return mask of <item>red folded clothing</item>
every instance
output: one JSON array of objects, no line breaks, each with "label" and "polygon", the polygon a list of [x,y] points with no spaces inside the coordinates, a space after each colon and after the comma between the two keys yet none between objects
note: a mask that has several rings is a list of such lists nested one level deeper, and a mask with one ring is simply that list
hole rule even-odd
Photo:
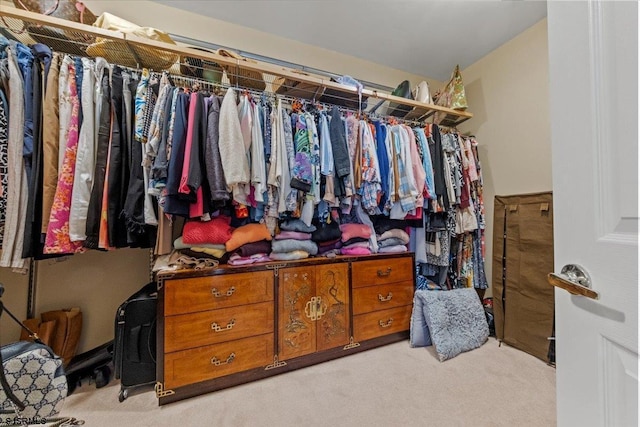
[{"label": "red folded clothing", "polygon": [[231,237],[233,229],[230,225],[231,217],[220,215],[222,216],[215,217],[209,221],[187,221],[184,226],[183,231],[183,242],[190,245],[205,244],[225,244]]},{"label": "red folded clothing", "polygon": [[368,239],[371,235],[372,232],[370,227],[364,224],[347,223],[349,224],[341,224],[340,228],[342,232],[341,241],[345,242],[352,238],[357,237]]}]

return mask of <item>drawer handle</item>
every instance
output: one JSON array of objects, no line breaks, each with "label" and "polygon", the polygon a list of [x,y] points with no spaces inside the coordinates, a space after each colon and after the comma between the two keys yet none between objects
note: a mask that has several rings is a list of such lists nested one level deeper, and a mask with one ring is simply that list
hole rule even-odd
[{"label": "drawer handle", "polygon": [[215,356],[211,358],[211,364],[215,366],[219,366],[227,364],[231,364],[234,361],[235,357],[235,353],[232,352],[227,358],[224,362],[223,362],[216,357]]},{"label": "drawer handle", "polygon": [[236,289],[232,286],[227,292],[224,292],[222,293],[217,290],[217,288],[212,288],[211,293],[212,291],[212,295],[217,298],[224,297],[232,296]]},{"label": "drawer handle", "polygon": [[385,270],[387,271],[379,270],[377,271],[377,275],[380,277],[388,277],[391,273],[392,269],[393,268],[389,267]]},{"label": "drawer handle", "polygon": [[383,322],[381,319],[379,322],[379,326],[383,328],[386,328],[391,326],[393,321],[393,318],[390,318],[387,322]]},{"label": "drawer handle", "polygon": [[382,302],[386,302],[391,300],[393,295],[392,296],[392,292],[389,292],[387,296],[385,297],[383,297],[380,293],[378,296],[379,301]]},{"label": "drawer handle", "polygon": [[215,332],[219,332],[229,330],[231,330],[235,324],[235,319],[232,318],[226,326],[227,327],[221,327],[215,322],[214,321],[211,325],[211,329],[215,331]]}]

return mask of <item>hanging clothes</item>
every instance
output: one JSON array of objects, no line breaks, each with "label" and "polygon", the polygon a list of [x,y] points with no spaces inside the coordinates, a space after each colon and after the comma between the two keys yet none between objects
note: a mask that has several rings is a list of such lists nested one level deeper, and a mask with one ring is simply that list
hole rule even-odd
[{"label": "hanging clothes", "polygon": [[253,188],[253,197],[256,202],[261,204],[265,203],[265,194],[267,190],[266,164],[265,157],[265,152],[262,125],[260,118],[260,109],[255,105],[252,109],[253,115],[251,133],[251,184]]},{"label": "hanging clothes", "polygon": [[87,211],[87,218],[85,247],[91,249],[99,249],[99,240],[104,184],[107,177],[106,169],[107,170],[109,150],[112,130],[111,97],[111,92],[109,70],[106,68],[98,69],[97,75],[101,77],[100,81],[96,80],[96,96],[95,103],[99,105],[100,115],[96,126],[98,130],[98,136],[96,148],[96,163],[93,180],[93,185]]},{"label": "hanging clothes", "polygon": [[96,151],[94,101],[96,81],[95,76],[95,63],[87,58],[82,58],[83,74],[82,89],[83,96],[81,102],[82,119],[78,144],[74,181],[72,195],[69,226],[70,241],[84,241],[86,237],[87,214],[96,164]]},{"label": "hanging clothes", "polygon": [[379,212],[382,212],[389,196],[389,173],[390,167],[388,153],[386,145],[387,137],[387,127],[379,121],[374,121],[376,144],[376,152],[378,159],[378,163],[380,178],[381,192],[378,207]]},{"label": "hanging clothes", "polygon": [[68,92],[70,96],[71,108],[70,120],[67,134],[68,140],[65,145],[65,152],[52,207],[43,252],[47,254],[70,254],[80,251],[82,247],[81,242],[71,242],[69,232],[69,222],[71,201],[79,135],[79,125],[80,103],[77,93],[77,83],[75,77],[75,64],[68,61]]},{"label": "hanging clothes", "polygon": [[[210,206],[208,196],[210,193],[207,183],[203,175],[203,148],[202,143],[205,141],[207,124],[206,121],[204,97],[202,93],[192,93],[191,96],[189,114],[189,123],[187,133],[187,143],[183,165],[183,170],[179,192],[185,197],[192,202],[190,205],[190,218],[202,217],[210,212]],[[207,195],[206,204],[204,197],[205,192]],[[206,190],[202,187],[207,187]]]},{"label": "hanging clothes", "polygon": [[1,60],[3,55],[7,56],[0,45],[0,191],[0,247],[2,247],[4,232],[7,204],[6,206],[8,189],[7,187],[9,170],[9,166],[7,158],[8,145],[9,107],[8,91],[9,81],[9,72],[6,61]]},{"label": "hanging clothes", "polygon": [[50,65],[49,72],[46,80],[44,105],[43,128],[43,169],[42,176],[41,233],[46,233],[48,225],[50,211],[57,183],[58,167],[59,133],[59,89],[58,85],[60,68],[63,58],[60,53],[54,52]]},{"label": "hanging clothes", "polygon": [[311,162],[311,140],[307,126],[307,122],[303,114],[297,114],[293,113],[291,118],[295,124],[295,129],[293,137],[295,150],[295,160],[291,172],[291,186],[294,188],[304,192],[311,192],[313,177]]},{"label": "hanging clothes", "polygon": [[[119,248],[127,246],[127,235],[126,222],[121,215],[125,202],[128,185],[129,171],[128,163],[129,153],[126,137],[126,131],[125,98],[123,89],[125,81],[121,67],[114,66],[111,77],[111,106],[113,114],[113,118],[111,137],[109,148],[106,186],[107,194],[103,194],[103,212],[106,211],[106,222],[108,233],[108,244],[105,245],[105,249],[111,247]],[[105,201],[108,206],[104,206]]]},{"label": "hanging clothes", "polygon": [[26,214],[26,202],[28,195],[27,181],[22,177],[26,175],[22,156],[24,145],[24,121],[26,108],[24,86],[24,78],[21,69],[33,61],[33,56],[27,47],[11,40],[7,48],[10,92],[9,101],[9,117],[7,161],[10,166],[7,185],[8,192],[7,199],[7,207],[3,240],[3,249],[0,258],[0,267],[11,267],[18,271],[23,271],[25,267],[25,260],[21,257],[23,246],[23,232]]},{"label": "hanging clothes", "polygon": [[427,195],[425,196],[429,199],[433,199],[436,197],[433,166],[431,158],[431,153],[429,149],[429,144],[424,129],[420,128],[413,128],[414,132],[417,137],[418,146],[422,160],[424,170],[426,175],[425,178],[425,182]]},{"label": "hanging clothes", "polygon": [[42,156],[43,152],[42,145],[43,132],[44,84],[46,80],[45,72],[49,67],[52,56],[51,50],[43,44],[35,44],[31,47],[34,58],[32,69],[31,91],[32,95],[32,144],[30,153],[26,150],[22,153],[25,157],[25,165],[30,164],[31,172],[27,174],[28,182],[28,196],[26,214],[26,221],[24,229],[24,244],[22,254],[23,258],[35,257],[41,259],[41,214],[40,210],[42,197]]},{"label": "hanging clothes", "polygon": [[242,132],[236,104],[236,96],[233,89],[229,87],[221,105],[219,130],[220,134],[219,139],[219,146],[223,169],[227,185],[227,191],[233,193],[233,200],[238,204],[247,206],[248,202],[250,175],[247,154],[250,147],[246,145]]},{"label": "hanging clothes", "polygon": [[219,132],[220,108],[221,104],[220,100],[217,96],[213,95],[209,99],[208,115],[207,122],[207,134],[204,153],[207,179],[209,184],[210,194],[211,200],[215,202],[223,202],[230,199],[221,158],[219,144]]},{"label": "hanging clothes", "polygon": [[[12,78],[8,84],[21,88],[19,97],[5,90],[8,119],[13,115],[12,102],[22,101],[21,130],[12,134],[12,122],[7,123],[7,148],[23,167],[20,175],[6,171],[7,203],[12,196],[17,204],[0,213],[22,236],[14,236],[7,254],[3,252],[0,262],[20,266],[20,255],[33,254],[39,231],[46,230],[47,252],[70,253],[86,248],[155,247],[156,253],[167,253],[180,232],[183,218],[203,220],[235,208],[234,225],[262,221],[272,236],[285,219],[310,229],[313,224],[325,229],[332,224],[357,223],[371,230],[365,240],[346,243],[344,249],[355,253],[406,252],[408,242],[397,238],[377,238],[374,225],[381,217],[408,231],[408,223],[425,225],[409,239],[426,266],[418,271],[431,273],[435,282],[451,286],[484,286],[484,218],[480,169],[475,142],[433,126],[413,129],[404,124],[385,124],[383,120],[372,122],[334,107],[329,114],[311,105],[289,111],[280,97],[272,104],[269,94],[258,97],[228,88],[223,98],[193,89],[177,89],[167,73],[131,72],[100,59],[92,60],[32,51],[30,60],[19,45],[4,44],[15,57],[8,66]],[[42,179],[42,202],[34,191]],[[48,215],[36,211],[49,205]],[[0,91],[0,125],[3,104]],[[0,131],[0,162],[3,143]],[[0,165],[0,183],[5,186]]]},{"label": "hanging clothes", "polygon": [[359,192],[363,209],[370,215],[374,215],[379,214],[378,203],[381,191],[381,187],[380,168],[373,135],[369,126],[365,121],[360,121],[359,127],[360,131],[360,150],[361,184]]},{"label": "hanging clothes", "polygon": [[189,95],[180,90],[176,100],[175,118],[173,132],[171,154],[169,162],[165,200],[164,201],[164,212],[168,214],[187,217],[189,214],[189,202],[179,197],[179,191],[180,179],[182,175],[183,161],[184,158],[187,134],[189,101]]}]

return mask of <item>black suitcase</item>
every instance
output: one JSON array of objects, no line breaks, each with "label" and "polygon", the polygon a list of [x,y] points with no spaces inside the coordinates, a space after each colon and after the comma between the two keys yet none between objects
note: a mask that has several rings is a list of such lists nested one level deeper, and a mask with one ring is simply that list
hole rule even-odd
[{"label": "black suitcase", "polygon": [[121,388],[118,401],[123,402],[127,397],[129,389],[144,385],[156,383],[156,330],[157,308],[157,290],[155,282],[150,282],[120,305],[116,312],[114,354],[115,378],[121,380]]}]

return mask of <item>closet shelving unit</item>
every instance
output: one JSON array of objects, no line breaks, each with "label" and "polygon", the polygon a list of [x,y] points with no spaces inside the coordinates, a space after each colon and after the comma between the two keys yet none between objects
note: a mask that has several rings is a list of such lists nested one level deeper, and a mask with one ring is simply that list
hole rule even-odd
[{"label": "closet shelving unit", "polygon": [[[279,78],[284,78],[288,85],[303,85],[314,88],[309,91],[309,99],[328,90],[351,99],[357,95],[357,90],[353,87],[340,84],[332,81],[327,77],[309,74],[303,71],[276,65],[261,61],[237,59],[201,50],[182,44],[171,44],[138,37],[79,23],[52,17],[15,8],[3,6],[0,12],[1,20],[1,33],[7,37],[15,39],[25,44],[33,44],[39,41],[48,45],[57,51],[71,54],[88,56],[85,52],[88,45],[96,38],[108,39],[112,42],[109,48],[121,52],[142,52],[150,56],[159,50],[177,55],[181,58],[189,57],[219,64],[225,68],[227,73],[241,74],[247,71],[256,71],[263,74],[266,85],[265,91],[271,91],[273,82]],[[444,117],[439,124],[445,126],[454,127],[474,116],[471,112],[456,110],[399,97],[381,91],[364,88],[362,92],[362,98],[378,99],[410,107],[411,111],[405,116],[403,120],[424,121],[434,118],[436,113],[445,113]],[[28,31],[29,27],[35,27],[39,35],[36,41]],[[168,71],[179,76],[179,62]],[[154,69],[161,71],[161,67]]]},{"label": "closet shelving unit", "polygon": [[[194,283],[204,284],[206,308],[207,313],[231,311],[232,318],[249,313],[265,313],[264,307],[269,306],[267,313],[283,313],[277,320],[288,319],[290,307],[278,296],[255,293],[241,305],[211,303],[210,275],[216,275],[216,286],[237,285],[239,279],[245,280],[248,286],[237,286],[238,294],[251,291],[251,285],[273,290],[280,274],[284,283],[293,283],[293,288],[306,284],[286,279],[287,275],[294,277],[300,268],[314,272],[310,277],[337,270],[335,260],[312,259],[288,264],[270,264],[266,266],[248,266],[242,271],[222,268],[207,272],[190,271],[159,277],[159,313],[165,313],[158,318],[158,350],[156,394],[160,404],[164,404],[333,359],[407,338],[415,276],[413,253],[378,255],[374,258],[344,258],[338,261],[343,272],[335,286],[344,294],[338,302],[351,305],[352,309],[340,311],[343,331],[340,342],[326,342],[312,334],[312,339],[302,340],[304,352],[292,354],[277,349],[276,343],[290,338],[286,327],[275,323],[275,316],[260,324],[268,326],[260,331],[234,329],[235,337],[217,342],[199,342],[189,334],[164,334],[165,328],[179,327],[175,320],[188,316],[189,330],[194,315],[192,303],[182,304],[179,296]],[[158,71],[165,71],[162,58],[154,65],[154,54],[161,52],[177,55],[180,59],[168,70],[172,76],[180,78],[180,61],[188,57],[220,65],[226,74],[222,87],[251,71],[261,73],[265,84],[265,92],[277,92],[277,87],[295,88],[305,99],[321,101],[320,95],[330,92],[334,99],[357,99],[358,94],[355,88],[333,82],[329,78],[261,61],[237,59],[179,44],[163,43],[5,6],[0,11],[0,34],[28,45],[38,42],[48,45],[55,51],[87,57],[86,48],[98,38],[108,40],[112,58],[144,54],[146,67]],[[399,121],[425,123],[438,115],[440,125],[454,127],[474,116],[470,113],[398,97],[386,92],[364,88],[362,96],[370,101],[376,99],[408,107],[409,113]],[[214,348],[221,353],[212,358],[208,354],[204,357],[198,352]],[[177,298],[165,298],[166,292],[179,292]],[[368,294],[373,295],[374,305],[367,302]],[[177,342],[176,337],[187,337],[186,342]],[[207,332],[218,325],[214,323],[206,327]],[[261,358],[251,356],[263,350]],[[211,366],[220,370],[211,375]],[[322,330],[314,323],[310,326],[315,330]],[[325,291],[318,285],[318,295]],[[382,315],[384,322],[377,320]],[[254,311],[244,309],[253,307]]]}]

